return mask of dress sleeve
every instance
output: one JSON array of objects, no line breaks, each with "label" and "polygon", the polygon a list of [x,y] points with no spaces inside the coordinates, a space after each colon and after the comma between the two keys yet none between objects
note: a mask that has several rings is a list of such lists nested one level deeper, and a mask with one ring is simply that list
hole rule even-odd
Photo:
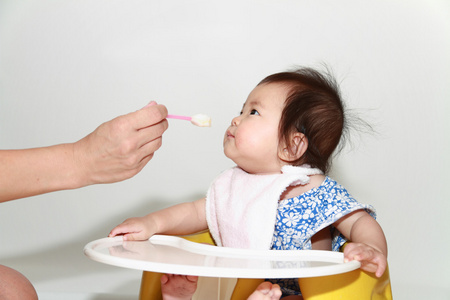
[{"label": "dress sleeve", "polygon": [[[357,210],[364,210],[375,219],[376,217],[376,210],[370,205],[364,204],[359,202],[341,185],[330,179],[330,184],[327,188],[326,192],[319,196],[322,208],[321,211],[321,218],[323,218],[323,224],[331,225],[332,237],[332,251],[339,251],[340,248],[347,240],[337,229],[332,226],[332,224],[336,222],[343,217]],[[326,226],[322,226],[323,229]]]}]

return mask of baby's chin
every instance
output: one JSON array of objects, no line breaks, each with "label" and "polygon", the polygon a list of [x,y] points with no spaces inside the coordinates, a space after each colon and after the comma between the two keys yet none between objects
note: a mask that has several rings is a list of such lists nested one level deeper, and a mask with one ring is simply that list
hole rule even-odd
[{"label": "baby's chin", "polygon": [[235,164],[239,164],[233,159],[233,155],[232,157],[231,153],[228,152],[226,147],[224,147],[223,152],[224,150],[224,154],[228,159],[232,160]]},{"label": "baby's chin", "polygon": [[271,167],[275,167],[271,169],[269,168],[265,168],[260,165],[256,165],[251,163],[249,163],[244,159],[240,159],[240,157],[233,156],[232,150],[228,152],[226,148],[224,148],[224,153],[227,158],[234,162],[235,165],[245,171],[246,173],[258,175],[279,174],[281,173],[281,166],[278,168],[273,166]]}]

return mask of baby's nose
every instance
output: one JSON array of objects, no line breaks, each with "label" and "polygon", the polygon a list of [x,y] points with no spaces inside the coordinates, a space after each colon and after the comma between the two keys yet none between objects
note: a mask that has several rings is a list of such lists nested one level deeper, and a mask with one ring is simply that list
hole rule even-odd
[{"label": "baby's nose", "polygon": [[238,117],[236,117],[232,119],[231,124],[233,126],[237,126],[239,124],[240,120],[240,118]]}]

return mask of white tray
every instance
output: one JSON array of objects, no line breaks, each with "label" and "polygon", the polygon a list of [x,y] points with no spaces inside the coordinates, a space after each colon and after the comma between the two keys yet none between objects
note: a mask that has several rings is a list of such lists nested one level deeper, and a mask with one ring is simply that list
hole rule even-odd
[{"label": "white tray", "polygon": [[84,249],[85,255],[94,260],[103,263],[126,268],[165,273],[230,278],[298,278],[323,276],[343,273],[358,269],[360,265],[359,261],[344,262],[343,254],[339,252],[310,250],[253,250],[219,247],[191,242],[175,236],[156,235],[145,241],[123,241],[122,237],[106,238],[93,241],[87,244]]}]

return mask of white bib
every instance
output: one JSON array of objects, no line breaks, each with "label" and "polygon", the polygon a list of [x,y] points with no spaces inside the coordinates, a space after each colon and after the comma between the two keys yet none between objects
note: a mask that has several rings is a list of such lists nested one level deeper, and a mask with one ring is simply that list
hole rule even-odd
[{"label": "white bib", "polygon": [[282,174],[259,175],[249,174],[237,166],[225,171],[217,177],[209,188],[206,199],[206,214],[209,230],[217,245],[228,247],[266,250],[270,248],[275,225],[278,202],[281,196],[288,186],[306,185],[310,180],[309,175],[322,174],[322,171],[305,165],[300,167],[286,165],[282,169]]}]

